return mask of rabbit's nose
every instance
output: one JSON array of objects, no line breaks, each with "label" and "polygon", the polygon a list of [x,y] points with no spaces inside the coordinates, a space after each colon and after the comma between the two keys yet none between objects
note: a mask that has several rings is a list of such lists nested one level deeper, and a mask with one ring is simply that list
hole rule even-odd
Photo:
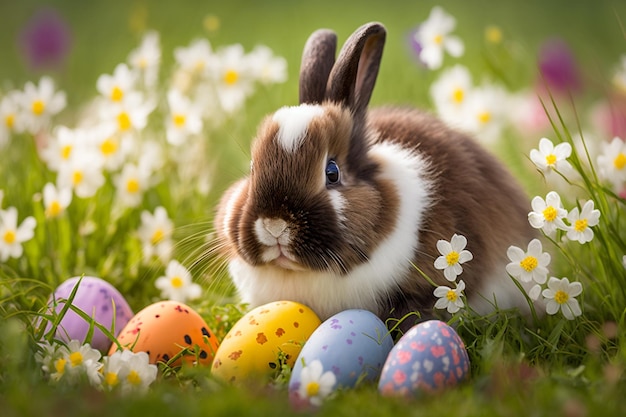
[{"label": "rabbit's nose", "polygon": [[263,226],[274,238],[278,239],[283,233],[287,228],[287,222],[281,219],[277,218],[267,218],[263,220]]}]

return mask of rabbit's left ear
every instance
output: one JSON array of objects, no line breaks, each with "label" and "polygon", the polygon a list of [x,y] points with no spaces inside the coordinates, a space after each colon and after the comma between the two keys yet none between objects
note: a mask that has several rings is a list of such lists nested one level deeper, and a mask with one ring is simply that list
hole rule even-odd
[{"label": "rabbit's left ear", "polygon": [[335,57],[337,41],[336,35],[333,31],[325,29],[321,29],[316,31],[310,36],[305,45],[303,52],[300,71],[299,88],[299,100],[300,104],[319,104],[324,100],[325,92],[328,78],[335,61]]},{"label": "rabbit's left ear", "polygon": [[365,112],[373,91],[379,69],[386,36],[386,30],[382,24],[374,22],[363,25],[350,36],[344,45],[330,74],[326,90],[326,98],[349,107],[356,116]]}]

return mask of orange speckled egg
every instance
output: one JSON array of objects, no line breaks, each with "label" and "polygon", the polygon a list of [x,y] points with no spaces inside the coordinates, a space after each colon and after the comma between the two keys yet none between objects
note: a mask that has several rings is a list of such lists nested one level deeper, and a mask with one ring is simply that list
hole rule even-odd
[{"label": "orange speckled egg", "polygon": [[281,351],[288,365],[292,367],[304,343],[321,323],[316,314],[308,307],[299,303],[288,301],[277,301],[260,306],[245,314],[228,332],[217,351],[212,366],[212,374],[225,381],[235,382],[250,381],[252,377],[262,380],[270,377],[277,372],[279,355]]},{"label": "orange speckled egg", "polygon": [[[174,301],[161,301],[148,306],[136,314],[121,331],[118,337],[118,341],[124,348],[128,348],[135,352],[143,351],[149,354],[150,363],[167,362],[180,353],[182,349],[188,347],[193,350],[196,345],[198,346],[197,354],[191,354],[183,356],[184,361],[190,364],[197,360],[202,365],[211,365],[218,347],[219,342],[202,317],[195,311],[185,304]],[[183,362],[179,359],[170,365],[174,366],[180,366]],[[110,350],[109,356],[118,348],[114,343]]]}]

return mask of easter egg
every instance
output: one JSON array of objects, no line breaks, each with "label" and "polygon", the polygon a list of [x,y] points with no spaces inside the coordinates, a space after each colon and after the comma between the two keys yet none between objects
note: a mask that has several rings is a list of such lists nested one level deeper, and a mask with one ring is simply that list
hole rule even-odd
[{"label": "easter egg", "polygon": [[391,351],[383,368],[378,387],[380,392],[384,395],[409,397],[427,393],[439,392],[445,389],[459,384],[469,376],[469,359],[463,342],[454,329],[442,321],[436,320],[431,320],[416,325],[403,335]]},{"label": "easter egg", "polygon": [[[188,306],[180,302],[170,300],[155,303],[146,307],[135,315],[122,330],[117,339],[121,346],[136,352],[146,352],[149,356],[149,363],[168,362],[187,348],[192,349],[188,353],[172,362],[170,366],[180,366],[184,362],[190,364],[196,362],[201,365],[211,365],[219,343],[205,321],[198,313]],[[118,346],[114,344],[111,348],[109,354],[115,353]]]},{"label": "easter egg", "polygon": [[[78,285],[72,301],[72,305],[83,311],[96,322],[116,334],[118,330],[124,327],[133,315],[131,308],[120,292],[108,282],[96,277],[85,276],[70,278],[57,287],[53,294],[49,304],[58,314],[66,307],[66,302],[70,297],[74,289]],[[74,339],[84,342],[89,331],[90,323],[73,310],[69,308],[63,316],[56,330],[55,337],[66,342]],[[93,348],[106,352],[113,343],[99,328],[95,327],[90,343]],[[46,325],[48,330],[53,326],[50,322]],[[113,323],[115,323],[115,328],[111,329]]]},{"label": "easter egg", "polygon": [[325,321],[315,330],[300,352],[291,375],[289,385],[289,394],[291,402],[298,405],[317,400],[338,388],[353,388],[359,381],[377,381],[386,359],[393,346],[393,340],[384,323],[370,311],[358,309],[350,309],[336,314]]},{"label": "easter egg", "polygon": [[266,304],[255,308],[243,316],[229,331],[220,345],[213,361],[212,374],[222,380],[235,383],[260,381],[264,382],[277,372],[284,363],[291,368],[304,343],[321,322],[315,313],[308,307],[299,303],[288,301],[279,301]]}]

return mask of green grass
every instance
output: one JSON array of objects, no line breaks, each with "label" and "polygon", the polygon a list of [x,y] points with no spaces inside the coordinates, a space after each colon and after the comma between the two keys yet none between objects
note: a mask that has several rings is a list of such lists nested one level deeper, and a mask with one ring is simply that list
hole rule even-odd
[{"label": "green grass", "polygon": [[[116,285],[137,312],[159,296],[153,282],[164,270],[158,262],[143,263],[140,243],[135,233],[140,223],[140,212],[164,205],[175,224],[175,258],[186,264],[205,289],[204,299],[193,304],[221,337],[241,314],[227,276],[216,268],[214,259],[199,260],[217,199],[229,184],[247,171],[249,143],[262,116],[281,106],[297,103],[297,78],[301,49],[309,33],[320,27],[334,28],[341,43],[357,26],[372,19],[385,23],[389,32],[383,63],[371,104],[411,104],[433,109],[427,90],[438,75],[418,67],[406,46],[406,34],[427,16],[435,1],[376,1],[269,2],[243,1],[230,2],[70,1],[40,2],[28,0],[0,3],[0,94],[39,78],[42,72],[28,70],[14,45],[18,32],[37,7],[47,4],[58,9],[69,23],[74,34],[73,49],[64,68],[53,72],[59,87],[68,93],[68,107],[55,122],[76,126],[81,105],[97,94],[95,86],[99,74],[110,73],[138,43],[142,29],[151,28],[160,32],[163,55],[162,80],[170,77],[174,47],[185,46],[196,37],[208,37],[214,48],[240,42],[248,52],[257,44],[266,44],[289,62],[289,80],[284,84],[259,88],[242,111],[222,126],[208,131],[203,157],[210,162],[211,190],[203,195],[179,176],[179,166],[169,154],[158,184],[146,193],[141,207],[112,215],[115,192],[111,175],[93,199],[74,198],[66,214],[58,219],[45,219],[40,199],[43,184],[56,178],[37,156],[33,138],[26,134],[15,137],[1,153],[0,188],[5,194],[0,208],[17,207],[20,221],[32,214],[38,221],[35,237],[24,245],[24,256],[0,264],[0,408],[2,416],[69,415],[291,415],[285,386],[239,389],[214,380],[207,369],[186,368],[160,377],[146,396],[122,397],[83,386],[69,387],[48,382],[33,358],[37,348],[32,318],[44,308],[48,296],[61,281],[80,274],[99,276]],[[468,347],[473,373],[467,384],[438,395],[410,400],[380,398],[374,385],[338,392],[318,413],[325,415],[625,415],[626,407],[621,398],[626,387],[626,342],[622,335],[626,328],[626,272],[619,261],[626,250],[624,228],[625,203],[600,182],[585,162],[586,156],[581,152],[571,160],[583,180],[560,193],[570,209],[577,198],[594,200],[603,214],[593,242],[583,245],[544,241],[544,250],[552,253],[551,274],[583,282],[583,316],[569,322],[558,315],[526,320],[513,311],[500,311],[486,318],[465,311],[451,319]],[[545,99],[545,105],[552,115],[552,129],[543,133],[556,142],[573,142],[578,131],[590,129],[589,109],[609,88],[612,70],[626,50],[626,3],[614,1],[578,2],[560,1],[480,1],[446,1],[442,6],[458,20],[456,32],[466,43],[466,54],[457,61],[446,57],[445,66],[458,62],[468,66],[478,84],[483,77],[499,81],[513,92],[531,86],[536,78],[536,53],[541,42],[555,35],[569,41],[582,68],[586,89],[572,98]],[[536,146],[539,138],[508,131],[505,140],[495,149],[533,195],[544,196],[550,188],[527,160],[528,150]],[[504,44],[495,47],[483,41],[486,26],[497,25],[504,33]],[[202,24],[207,14],[219,17],[220,30],[209,33]],[[152,116],[149,134],[163,137],[158,111]],[[89,225],[96,225],[90,233],[83,233]]]}]

